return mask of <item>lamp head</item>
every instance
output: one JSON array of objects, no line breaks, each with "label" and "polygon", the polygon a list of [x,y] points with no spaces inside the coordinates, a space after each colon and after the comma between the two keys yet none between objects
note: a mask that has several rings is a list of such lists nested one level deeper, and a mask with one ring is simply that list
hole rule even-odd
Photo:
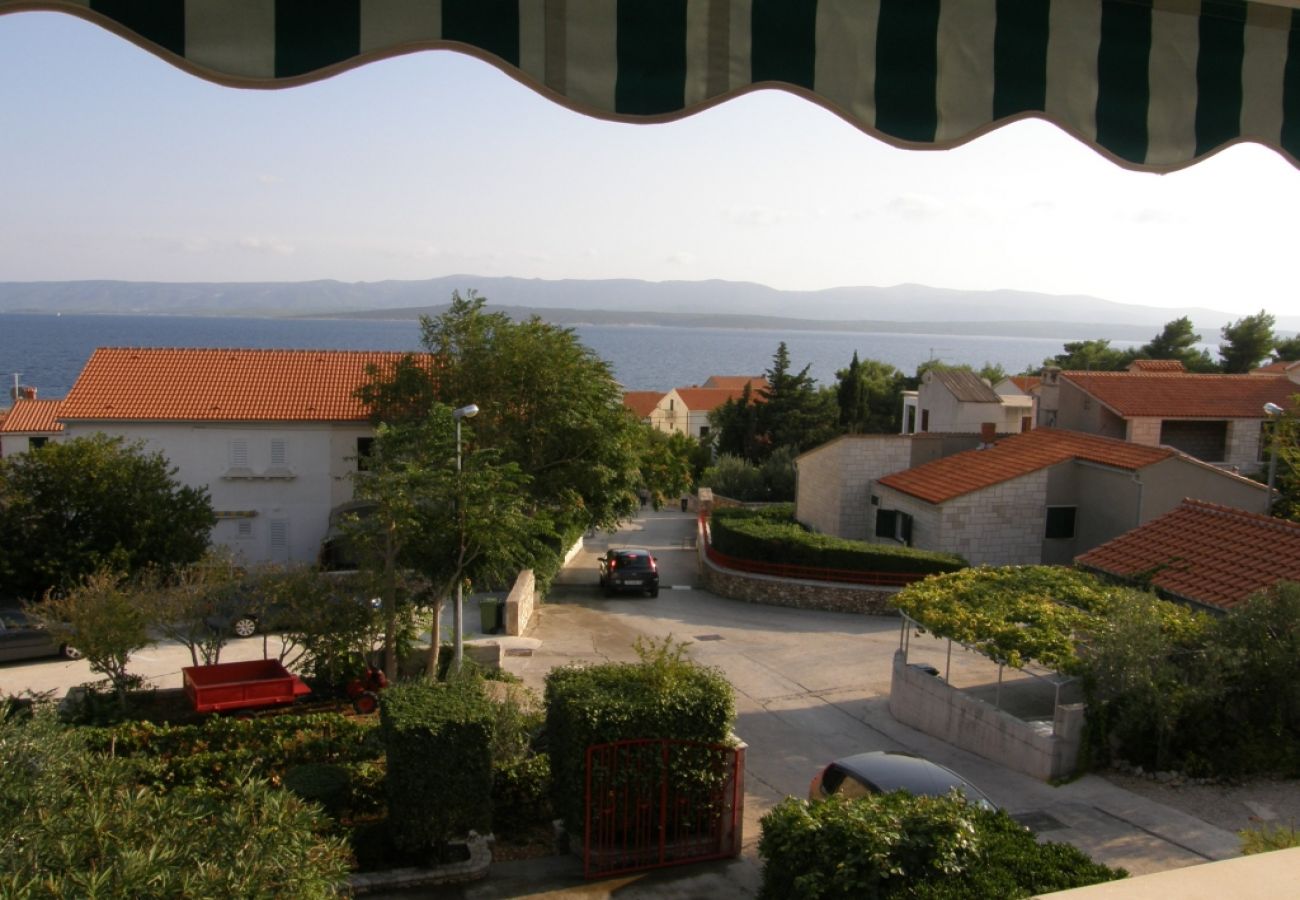
[{"label": "lamp head", "polygon": [[453,415],[454,419],[471,418],[478,414],[479,410],[478,406],[474,404],[470,404],[454,410]]},{"label": "lamp head", "polygon": [[1264,403],[1263,409],[1264,413],[1269,416],[1277,416],[1283,414],[1284,412],[1283,408],[1276,404],[1271,402]]}]

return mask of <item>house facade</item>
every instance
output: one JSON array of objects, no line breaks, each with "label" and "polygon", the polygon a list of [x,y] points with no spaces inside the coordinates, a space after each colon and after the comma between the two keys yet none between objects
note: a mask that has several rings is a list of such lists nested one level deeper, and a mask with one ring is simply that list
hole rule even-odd
[{"label": "house facade", "polygon": [[935,432],[944,433],[978,433],[985,424],[992,423],[997,433],[1015,433],[1033,426],[1033,398],[1011,379],[1004,379],[997,390],[975,373],[966,369],[935,367],[923,373],[918,391],[903,391],[902,434]]},{"label": "house facade", "polygon": [[874,480],[869,500],[871,540],[899,542],[922,549],[958,553],[975,565],[1067,564],[1078,555],[1174,508],[1187,496],[1253,512],[1264,511],[1268,492],[1262,485],[1169,448],[1143,446],[1123,441],[1056,429],[1042,428],[1005,438],[985,448],[963,452]]},{"label": "house facade", "polygon": [[217,519],[211,538],[246,562],[315,562],[328,529],[331,511],[352,499],[352,476],[367,453],[373,432],[364,407],[352,394],[368,380],[367,366],[382,370],[395,364],[404,354],[348,351],[100,348],[96,350],[60,407],[60,419],[69,438],[99,432],[139,442],[168,458],[182,484],[208,489]]},{"label": "house facade", "polygon": [[1089,433],[1145,445],[1173,447],[1197,459],[1240,472],[1256,472],[1264,461],[1264,404],[1271,403],[1290,409],[1293,396],[1300,393],[1300,369],[1284,374],[1223,375],[1186,373],[1181,367],[1158,369],[1136,365],[1127,372],[1045,371],[1039,403],[1039,424]]},{"label": "house facade", "polygon": [[63,439],[63,426],[59,420],[60,400],[37,399],[33,391],[18,398],[0,421],[0,458],[11,456]]}]

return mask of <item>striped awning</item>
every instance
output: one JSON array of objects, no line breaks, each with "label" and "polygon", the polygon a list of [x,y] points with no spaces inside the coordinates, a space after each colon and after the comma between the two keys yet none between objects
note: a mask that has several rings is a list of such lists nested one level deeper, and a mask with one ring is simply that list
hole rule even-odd
[{"label": "striped awning", "polygon": [[0,0],[0,13],[34,9],[57,10],[88,18],[204,79],[239,87],[284,87],[317,80],[375,59],[431,48],[452,49],[484,58],[544,95],[579,112],[620,121],[655,122],[676,119],[756,88],[781,88],[808,98],[891,145],[917,149],[953,147],[1008,122],[1027,117],[1046,118],[1126,167],[1156,171],[1178,169],[1241,140],[1269,145],[1295,164],[1300,154],[1300,42],[1297,37],[1297,0],[39,0]]}]

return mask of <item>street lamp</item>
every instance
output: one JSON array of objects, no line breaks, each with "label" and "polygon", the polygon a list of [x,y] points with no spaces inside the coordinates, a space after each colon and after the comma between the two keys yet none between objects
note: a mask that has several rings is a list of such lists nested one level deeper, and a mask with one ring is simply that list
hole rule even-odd
[{"label": "street lamp", "polygon": [[[456,498],[456,519],[460,556],[464,554],[464,535],[461,505],[462,501],[461,480],[462,460],[461,419],[471,418],[478,414],[480,408],[473,403],[452,411],[456,429],[456,469],[457,475]],[[456,590],[454,608],[454,645],[453,668],[457,673],[461,670],[463,658],[463,578],[458,576],[456,582]],[[456,561],[459,566],[460,559]]]},{"label": "street lamp", "polygon": [[1277,427],[1276,418],[1282,415],[1284,411],[1279,405],[1268,401],[1263,407],[1263,411],[1270,421],[1271,426],[1270,433],[1269,462],[1267,476],[1267,486],[1266,515],[1271,515],[1274,502],[1274,490],[1277,456]]}]

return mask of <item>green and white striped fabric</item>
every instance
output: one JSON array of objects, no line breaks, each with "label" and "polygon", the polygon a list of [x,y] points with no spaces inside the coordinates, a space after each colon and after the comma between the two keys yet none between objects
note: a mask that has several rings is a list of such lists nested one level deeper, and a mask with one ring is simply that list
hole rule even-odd
[{"label": "green and white striped fabric", "polygon": [[1046,117],[1127,167],[1163,171],[1185,166],[1236,141],[1249,140],[1272,146],[1295,164],[1300,154],[1300,64],[1294,0],[528,0],[0,0],[0,13],[31,9],[57,9],[95,21],[206,79],[241,87],[282,87],[315,80],[373,59],[428,48],[451,48],[487,59],[554,100],[587,114],[627,121],[660,121],[687,115],[748,90],[777,86],[805,96],[892,145],[917,148],[948,148],[1018,117]]}]

